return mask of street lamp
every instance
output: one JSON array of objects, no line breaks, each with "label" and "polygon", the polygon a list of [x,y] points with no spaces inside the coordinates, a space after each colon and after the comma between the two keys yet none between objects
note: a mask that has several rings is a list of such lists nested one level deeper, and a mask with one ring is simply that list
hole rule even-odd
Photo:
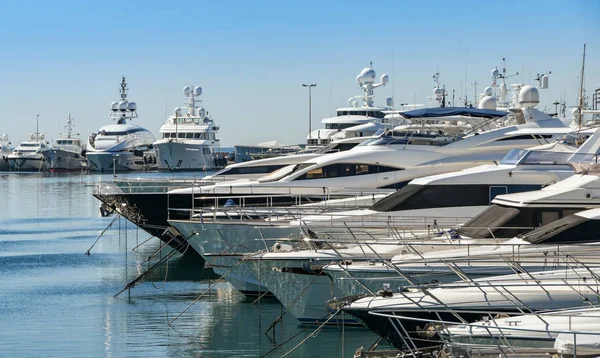
[{"label": "street lamp", "polygon": [[316,87],[318,85],[314,84],[302,84],[303,87],[308,87],[309,93],[309,110],[308,129],[309,139],[312,130],[311,129],[311,124],[312,120],[311,118],[312,114],[311,99],[311,91],[312,87]]}]

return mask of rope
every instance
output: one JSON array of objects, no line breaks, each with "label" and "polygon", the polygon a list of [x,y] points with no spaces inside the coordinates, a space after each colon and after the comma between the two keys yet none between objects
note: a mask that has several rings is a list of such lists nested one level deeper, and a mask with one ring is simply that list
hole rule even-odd
[{"label": "rope", "polygon": [[155,289],[162,289],[165,285],[167,280],[168,274],[169,264],[169,260],[167,260],[166,265],[166,270],[164,279],[162,285],[159,287],[156,286],[154,282],[155,281],[151,281],[152,284]]},{"label": "rope", "polygon": [[104,229],[96,240],[92,245],[92,246],[83,254],[88,256],[92,253],[90,253],[91,250],[96,244],[103,235],[114,223],[120,216],[118,213],[108,226]]},{"label": "rope", "polygon": [[231,272],[241,264],[247,259],[253,256],[256,253],[250,253],[246,255],[237,263],[237,264],[232,267],[219,278],[212,284],[199,296],[174,318],[168,323],[169,326],[182,315],[188,310],[208,292],[210,292],[214,286],[218,284],[221,281]]},{"label": "rope", "polygon": [[326,324],[334,317],[338,314],[341,309],[339,309],[329,315],[331,316],[309,335],[288,352],[281,356],[281,358],[285,358],[286,357],[307,341],[312,337],[316,337],[318,333],[324,326]]},{"label": "rope", "polygon": [[[261,356],[259,358],[263,358],[277,350],[301,334],[305,332],[311,328],[310,325],[299,332],[280,344],[275,347],[268,352]],[[318,320],[320,321],[326,318],[331,315],[331,313]],[[336,311],[334,315],[338,313]]]}]

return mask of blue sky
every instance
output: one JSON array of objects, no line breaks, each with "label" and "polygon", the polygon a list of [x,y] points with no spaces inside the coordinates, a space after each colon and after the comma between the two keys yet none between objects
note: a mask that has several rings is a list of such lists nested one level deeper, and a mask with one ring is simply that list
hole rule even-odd
[{"label": "blue sky", "polygon": [[130,89],[130,99],[138,103],[140,117],[134,122],[156,132],[175,107],[182,105],[182,88],[187,85],[200,85],[204,88],[203,105],[221,126],[222,145],[249,144],[275,139],[285,143],[304,143],[307,130],[307,92],[300,84],[310,82],[318,85],[313,91],[313,128],[359,91],[354,78],[371,60],[378,75],[385,73],[391,76],[392,83],[375,94],[380,104],[389,96],[394,96],[396,103],[425,103],[433,88],[431,74],[439,70],[441,82],[460,97],[461,93],[473,97],[473,82],[478,81],[478,93],[491,82],[490,71],[507,57],[508,73],[520,73],[509,81],[532,84],[536,73],[551,71],[550,89],[542,91],[540,108],[553,110],[552,102],[563,97],[571,104],[576,103],[583,43],[587,43],[586,87],[590,94],[600,83],[600,1],[531,1],[497,2],[465,1],[456,2],[444,1],[413,2],[403,1],[259,1],[187,1],[17,1],[0,4],[0,44],[3,49],[0,59],[0,133],[7,133],[14,144],[25,139],[35,128],[35,116],[40,113],[40,129],[51,139],[58,135],[69,113],[76,119],[76,130],[84,138],[108,122],[109,103],[117,99],[120,76],[126,74]]}]

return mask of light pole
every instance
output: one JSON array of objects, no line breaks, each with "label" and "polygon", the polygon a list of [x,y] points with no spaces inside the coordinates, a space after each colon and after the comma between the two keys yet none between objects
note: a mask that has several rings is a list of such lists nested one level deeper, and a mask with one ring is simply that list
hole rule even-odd
[{"label": "light pole", "polygon": [[309,93],[309,107],[308,134],[310,139],[311,129],[312,117],[311,119],[312,114],[311,97],[311,91],[312,87],[316,87],[318,85],[314,84],[302,84],[303,87],[308,87]]}]

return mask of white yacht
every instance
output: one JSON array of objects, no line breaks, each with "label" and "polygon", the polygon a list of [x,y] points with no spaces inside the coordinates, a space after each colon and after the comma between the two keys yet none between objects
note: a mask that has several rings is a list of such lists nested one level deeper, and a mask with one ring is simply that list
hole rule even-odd
[{"label": "white yacht", "polygon": [[11,149],[9,140],[8,136],[5,134],[1,136],[0,137],[0,171],[6,171],[11,170],[11,166],[8,157],[11,153]]},{"label": "white yacht", "polygon": [[112,103],[109,118],[116,120],[116,123],[101,127],[98,132],[90,135],[86,148],[86,154],[89,170],[104,172],[142,170],[148,168],[150,164],[148,158],[145,154],[152,146],[155,140],[154,135],[146,129],[126,122],[138,117],[136,103],[127,101],[127,85],[123,76],[120,91],[121,101]]},{"label": "white yacht", "polygon": [[220,155],[220,140],[216,137],[219,127],[202,107],[197,106],[198,98],[202,93],[202,88],[198,86],[193,89],[187,85],[183,91],[186,97],[187,108],[176,108],[173,114],[167,120],[160,129],[162,137],[153,143],[156,152],[158,169],[174,171],[189,170],[212,170],[224,167],[227,163],[225,158]]},{"label": "white yacht", "polygon": [[67,132],[62,138],[56,139],[52,143],[53,150],[44,152],[45,159],[49,171],[53,172],[64,171],[77,171],[82,169],[87,166],[85,158],[83,156],[83,145],[80,138],[76,138],[72,136],[73,124],[73,120],[70,115],[66,122],[65,128]]},{"label": "white yacht", "polygon": [[28,140],[19,144],[8,157],[11,168],[18,171],[43,171],[47,170],[47,164],[45,160],[44,152],[51,151],[52,149],[45,140],[44,134],[39,133],[39,114],[36,120],[36,133],[31,133]]},{"label": "white yacht", "polygon": [[[362,90],[364,94],[349,98],[349,107],[338,108],[335,117],[326,118],[322,120],[322,124],[326,125],[324,129],[318,129],[310,132],[307,138],[307,145],[310,147],[316,147],[325,146],[337,139],[339,140],[347,138],[362,137],[368,137],[374,134],[381,129],[389,126],[385,111],[390,110],[393,105],[393,101],[390,97],[386,101],[387,107],[383,108],[374,106],[373,101],[374,96],[373,89],[384,86],[389,82],[389,76],[385,74],[381,76],[379,83],[375,83],[376,73],[371,67],[362,69],[356,79],[357,83]],[[358,102],[362,100],[362,105]]]}]

